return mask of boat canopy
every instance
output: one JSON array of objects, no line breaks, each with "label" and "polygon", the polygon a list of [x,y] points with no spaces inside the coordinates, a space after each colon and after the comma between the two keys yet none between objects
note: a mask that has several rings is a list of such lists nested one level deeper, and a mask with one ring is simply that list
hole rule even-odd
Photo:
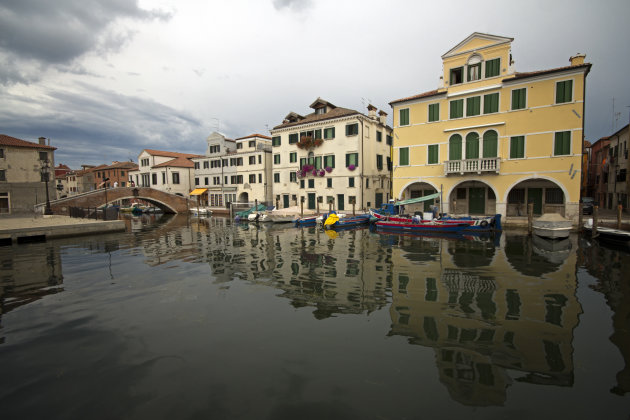
[{"label": "boat canopy", "polygon": [[416,198],[409,199],[396,202],[395,205],[401,205],[417,203],[426,201],[434,199],[439,197],[441,193],[437,191],[437,193]]},{"label": "boat canopy", "polygon": [[263,211],[267,210],[267,206],[263,204],[258,204],[258,206],[254,206],[247,210],[241,211],[235,213],[240,217],[246,217],[250,214],[256,211]]}]

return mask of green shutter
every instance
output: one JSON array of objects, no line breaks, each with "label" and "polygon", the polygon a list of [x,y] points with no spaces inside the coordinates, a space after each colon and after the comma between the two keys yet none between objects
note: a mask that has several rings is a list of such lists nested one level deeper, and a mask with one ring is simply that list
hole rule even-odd
[{"label": "green shutter", "polygon": [[485,78],[497,76],[500,74],[500,58],[490,60],[486,61],[485,74]]},{"label": "green shutter", "polygon": [[449,160],[461,160],[462,156],[462,137],[458,134],[454,134],[449,140]]},{"label": "green shutter", "polygon": [[499,93],[492,93],[494,94],[490,94],[484,95],[484,114],[494,113],[498,112],[499,104]]},{"label": "green shutter", "polygon": [[477,133],[469,133],[466,137],[466,159],[475,159],[479,158],[479,137]]},{"label": "green shutter", "polygon": [[322,169],[322,158],[321,156],[317,156],[316,158],[315,156],[315,168],[319,170],[320,169]]},{"label": "green shutter", "polygon": [[484,133],[483,140],[483,157],[486,158],[497,157],[498,147],[498,143],[497,132],[493,130]]},{"label": "green shutter", "polygon": [[400,112],[400,118],[399,125],[403,126],[405,125],[409,125],[409,109],[407,108],[405,109],[401,109]]},{"label": "green shutter", "polygon": [[438,152],[439,150],[438,145],[429,145],[428,148],[428,163],[430,164],[434,164],[438,163]]},{"label": "green shutter", "polygon": [[556,85],[556,103],[562,103],[571,102],[572,98],[572,80],[565,80],[567,81],[557,82]]},{"label": "green shutter", "polygon": [[555,134],[554,151],[554,155],[568,155],[570,152],[570,131],[564,131],[562,132],[556,132]]},{"label": "green shutter", "polygon": [[474,96],[476,97],[471,97],[466,99],[466,115],[469,116],[475,116],[480,114],[480,96]]},{"label": "green shutter", "polygon": [[524,158],[524,136],[514,136],[516,137],[511,137],[510,142],[510,158],[514,159],[517,158]]},{"label": "green shutter", "polygon": [[522,88],[520,89],[516,89],[512,91],[512,110],[523,109],[526,107],[526,88]]},{"label": "green shutter", "polygon": [[406,147],[404,148],[400,148],[399,151],[399,164],[400,166],[404,166],[409,165],[409,149],[410,148]]},{"label": "green shutter", "polygon": [[459,118],[463,117],[463,106],[464,102],[463,99],[458,99],[460,100],[455,100],[450,102],[450,118]]},{"label": "green shutter", "polygon": [[429,107],[429,122],[439,121],[439,104],[437,103],[435,104],[430,104]]}]

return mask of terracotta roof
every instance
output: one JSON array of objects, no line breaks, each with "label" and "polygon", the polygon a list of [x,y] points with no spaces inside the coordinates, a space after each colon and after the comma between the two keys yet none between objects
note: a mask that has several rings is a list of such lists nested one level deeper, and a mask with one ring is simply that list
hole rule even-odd
[{"label": "terracotta roof", "polygon": [[441,91],[435,90],[434,90],[426,92],[405,98],[394,100],[390,102],[389,101],[390,106],[395,103],[403,102],[411,100],[419,99],[443,94],[446,94],[446,90]]},{"label": "terracotta roof", "polygon": [[339,107],[338,107],[331,110],[324,114],[320,114],[312,113],[307,115],[302,119],[298,121],[294,122],[289,122],[278,125],[272,128],[275,130],[276,129],[284,128],[326,120],[331,119],[353,115],[363,115],[355,110]]},{"label": "terracotta roof", "polygon": [[256,134],[252,134],[244,137],[238,138],[235,140],[240,140],[250,138],[257,137],[265,139],[271,140],[271,137],[265,136],[266,135]]},{"label": "terracotta roof", "polygon": [[30,148],[51,150],[55,150],[58,148],[46,145],[41,145],[38,143],[31,142],[15,138],[4,134],[0,134],[0,145],[6,146]]},{"label": "terracotta roof", "polygon": [[172,152],[155,150],[151,149],[144,149],[144,151],[152,155],[157,156],[167,157],[180,158],[178,157],[187,158],[200,157],[204,157],[203,155]]},{"label": "terracotta roof", "polygon": [[584,63],[584,64],[572,66],[566,66],[552,69],[544,70],[529,72],[516,72],[513,77],[510,77],[503,79],[503,82],[507,82],[520,79],[532,77],[564,71],[574,69],[586,68],[587,73],[590,71],[591,63]]},{"label": "terracotta roof", "polygon": [[107,165],[105,169],[133,169],[131,170],[138,168],[137,164],[133,162],[126,161],[124,162],[114,162],[110,165]]},{"label": "terracotta roof", "polygon": [[[166,167],[174,167],[193,168],[194,166],[194,162],[185,157],[176,157],[176,158],[166,162],[153,166],[153,168]],[[197,155],[191,155],[197,157],[199,156]]]}]

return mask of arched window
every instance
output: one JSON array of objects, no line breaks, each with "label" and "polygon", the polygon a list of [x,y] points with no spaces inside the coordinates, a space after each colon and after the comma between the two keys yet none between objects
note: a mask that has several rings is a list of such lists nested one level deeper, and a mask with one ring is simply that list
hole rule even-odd
[{"label": "arched window", "polygon": [[479,136],[477,132],[472,132],[466,135],[466,159],[479,159]]},{"label": "arched window", "polygon": [[310,165],[314,165],[315,161],[314,157],[314,153],[313,152],[309,152],[308,155],[308,164]]},{"label": "arched window", "polygon": [[486,158],[497,157],[498,145],[498,133],[494,130],[490,130],[485,132],[483,136],[483,157]]},{"label": "arched window", "polygon": [[462,138],[460,134],[455,134],[450,137],[449,142],[449,160],[453,161],[462,159]]}]

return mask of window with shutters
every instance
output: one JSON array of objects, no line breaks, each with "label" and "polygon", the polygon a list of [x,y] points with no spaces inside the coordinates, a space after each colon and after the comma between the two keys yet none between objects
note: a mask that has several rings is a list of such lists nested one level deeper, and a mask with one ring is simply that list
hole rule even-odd
[{"label": "window with shutters", "polygon": [[489,130],[484,133],[483,138],[483,157],[488,158],[497,157],[498,147],[498,133],[494,130]]},{"label": "window with shutters", "polygon": [[495,93],[484,95],[484,114],[486,114],[495,113],[499,111],[499,92]]},{"label": "window with shutters", "polygon": [[289,144],[294,144],[298,143],[298,133],[292,133],[294,134],[289,134]]},{"label": "window with shutters", "polygon": [[376,155],[376,166],[379,171],[383,169],[383,156],[381,155]]},{"label": "window with shutters", "polygon": [[334,139],[335,137],[335,127],[324,128],[324,139]]},{"label": "window with shutters", "polygon": [[355,181],[354,177],[349,177],[348,180],[348,187],[352,188],[355,187]]},{"label": "window with shutters", "polygon": [[451,69],[450,74],[450,85],[453,85],[463,83],[463,67],[457,67],[459,68],[455,68]]},{"label": "window with shutters", "polygon": [[435,144],[436,145],[429,145],[428,148],[428,164],[437,164],[439,160],[439,145]]},{"label": "window with shutters", "polygon": [[297,162],[297,152],[291,152],[290,155],[290,163],[294,163]]},{"label": "window with shutters", "polygon": [[276,147],[281,145],[281,137],[279,136],[275,136],[273,137],[272,138],[272,147]]},{"label": "window with shutters", "polygon": [[487,60],[485,63],[485,76],[486,78],[498,76],[500,73],[500,58],[494,58],[496,59]]},{"label": "window with shutters", "polygon": [[273,175],[274,183],[280,183],[280,174],[278,173],[274,173]]},{"label": "window with shutters", "polygon": [[358,153],[350,153],[346,154],[346,165],[344,166],[349,167],[350,165],[354,165],[354,167],[358,167],[359,166],[358,157]]},{"label": "window with shutters", "polygon": [[428,113],[429,113],[428,117],[428,121],[431,122],[439,121],[439,103],[434,103],[436,104],[429,104],[428,109]]},{"label": "window with shutters", "polygon": [[450,137],[449,142],[449,160],[453,161],[462,159],[462,136],[458,134],[455,134]]},{"label": "window with shutters", "polygon": [[451,119],[458,118],[462,118],[463,116],[464,102],[463,98],[458,100],[456,100],[450,101],[450,117]]},{"label": "window with shutters", "polygon": [[346,125],[346,136],[351,136],[358,135],[358,124],[356,123],[352,124],[350,124]]},{"label": "window with shutters", "polygon": [[466,159],[479,159],[479,136],[476,132],[472,132],[466,135]]},{"label": "window with shutters", "polygon": [[511,109],[513,110],[517,110],[526,108],[526,88],[519,88],[521,89],[516,89],[512,90],[512,104]]},{"label": "window with shutters", "polygon": [[525,136],[514,136],[510,138],[510,159],[520,159],[525,157],[524,151],[525,151]]},{"label": "window with shutters", "polygon": [[399,112],[399,125],[401,126],[405,126],[410,124],[409,113],[409,108],[404,108],[406,109],[401,109]]},{"label": "window with shutters", "polygon": [[273,161],[275,165],[281,164],[280,163],[280,154],[275,154],[273,157]]},{"label": "window with shutters", "polygon": [[561,132],[556,132],[554,142],[554,156],[566,155],[570,155],[570,145],[571,135],[570,131],[563,131]]},{"label": "window with shutters", "polygon": [[327,155],[325,156],[324,157],[324,167],[336,168],[335,167],[335,156],[333,155]]},{"label": "window with shutters", "polygon": [[556,82],[556,103],[566,103],[572,101],[572,88],[573,80],[564,80],[566,81]]},{"label": "window with shutters", "polygon": [[480,110],[481,98],[480,96],[476,96],[474,97],[466,98],[466,116],[473,116],[480,115]]},{"label": "window with shutters", "polygon": [[399,149],[399,166],[408,166],[409,164],[409,149],[408,147],[404,147]]}]

